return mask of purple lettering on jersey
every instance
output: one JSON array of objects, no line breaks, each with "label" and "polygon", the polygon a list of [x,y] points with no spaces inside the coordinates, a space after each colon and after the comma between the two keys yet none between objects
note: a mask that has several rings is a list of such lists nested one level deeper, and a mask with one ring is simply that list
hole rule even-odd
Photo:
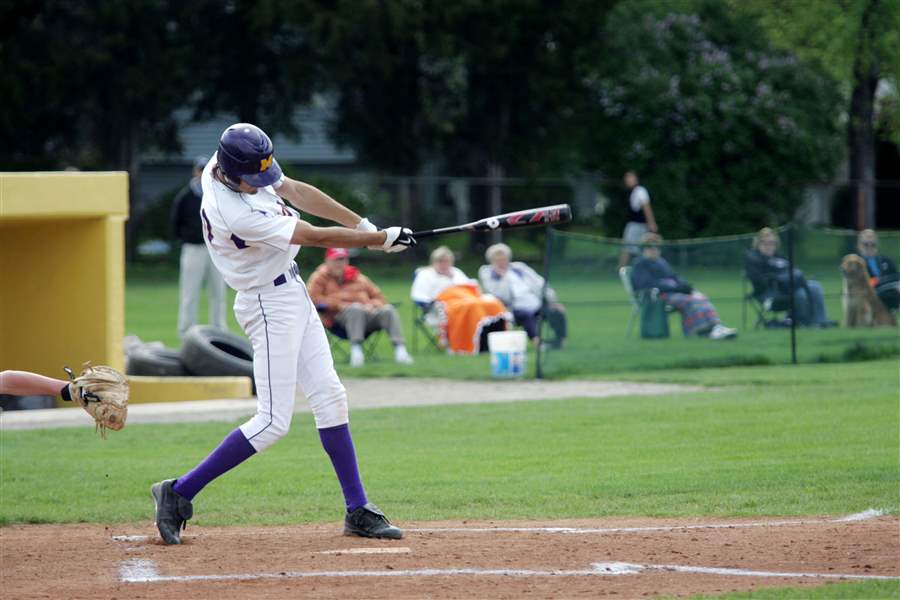
[{"label": "purple lettering on jersey", "polygon": [[207,235],[209,242],[213,241],[213,237],[211,227],[211,225],[207,216],[204,209],[201,209],[201,214],[205,223],[207,230]]},{"label": "purple lettering on jersey", "polygon": [[238,249],[243,249],[248,247],[246,242],[234,234],[232,234],[230,238]]}]

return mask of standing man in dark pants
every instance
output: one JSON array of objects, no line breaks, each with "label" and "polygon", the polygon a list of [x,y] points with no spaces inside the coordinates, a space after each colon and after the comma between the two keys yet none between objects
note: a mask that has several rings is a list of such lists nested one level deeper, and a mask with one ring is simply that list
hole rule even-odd
[{"label": "standing man in dark pants", "polygon": [[193,176],[190,182],[178,192],[173,202],[171,214],[172,228],[175,236],[181,243],[179,288],[180,292],[178,323],[178,336],[182,339],[189,328],[196,324],[199,298],[204,280],[207,288],[209,323],[220,330],[227,331],[225,305],[225,282],[218,270],[214,267],[204,241],[201,223],[200,210],[202,195],[200,177],[208,161],[207,157],[197,157],[193,167]]}]

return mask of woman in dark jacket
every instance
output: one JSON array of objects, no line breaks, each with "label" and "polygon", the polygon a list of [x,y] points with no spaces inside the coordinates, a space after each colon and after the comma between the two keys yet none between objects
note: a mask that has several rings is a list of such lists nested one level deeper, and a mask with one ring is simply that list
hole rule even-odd
[{"label": "woman in dark jacket", "polygon": [[857,241],[858,255],[865,261],[871,284],[874,288],[876,293],[888,309],[895,310],[900,306],[900,275],[894,262],[886,256],[879,253],[877,233],[870,229],[865,229],[859,233]]},{"label": "woman in dark jacket", "polygon": [[[745,260],[745,272],[753,287],[753,296],[762,303],[769,299],[776,310],[787,310],[790,303],[790,273],[788,260],[776,254],[779,243],[779,238],[773,229],[767,227],[760,230],[754,238],[752,248],[747,254]],[[795,268],[793,273],[795,318],[798,325],[814,327],[827,327],[837,325],[834,321],[828,319],[825,306],[823,288],[817,281],[806,279],[801,271]]]},{"label": "woman in dark jacket", "polygon": [[655,289],[659,291],[659,298],[680,312],[684,336],[704,336],[714,339],[727,339],[736,337],[737,330],[724,326],[715,308],[705,295],[696,290],[687,282],[679,277],[666,260],[660,256],[661,236],[655,233],[647,233],[641,238],[643,255],[634,262],[631,273],[632,284],[636,292]]}]

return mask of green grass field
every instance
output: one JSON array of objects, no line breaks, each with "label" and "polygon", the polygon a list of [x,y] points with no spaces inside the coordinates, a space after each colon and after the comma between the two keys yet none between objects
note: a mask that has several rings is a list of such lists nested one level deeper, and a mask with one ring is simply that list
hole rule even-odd
[{"label": "green grass field", "polygon": [[[353,428],[370,494],[399,520],[461,518],[550,518],[617,515],[673,516],[692,515],[793,515],[850,513],[871,507],[897,512],[900,508],[900,425],[897,364],[893,361],[873,361],[830,368],[815,366],[699,370],[695,381],[728,385],[719,391],[671,396],[534,402],[356,411]],[[102,443],[89,428],[4,432],[2,442],[3,498],[0,522],[107,522],[141,520],[149,514],[148,486],[155,480],[179,475],[200,460],[233,426],[226,423],[134,426]],[[340,494],[308,415],[298,415],[289,437],[206,490],[197,503],[197,524],[280,523],[334,520],[339,514]]]},{"label": "green grass field", "polygon": [[[681,336],[678,315],[670,316],[671,338],[663,340],[643,340],[634,332],[626,338],[626,325],[632,310],[618,279],[610,277],[583,281],[563,278],[553,285],[567,307],[570,331],[569,345],[562,351],[551,351],[545,355],[544,375],[551,378],[608,376],[628,372],[740,365],[779,365],[791,362],[789,330],[755,329],[753,314],[747,314],[747,329],[742,328],[741,282],[725,271],[705,270],[688,274],[690,279],[714,301],[725,323],[741,328],[738,339],[720,342]],[[178,297],[177,272],[171,267],[145,267],[134,267],[128,272],[126,302],[126,332],[138,335],[145,341],[160,340],[173,347],[179,344],[176,333]],[[798,329],[798,361],[806,363],[851,361],[900,356],[900,338],[896,329]],[[415,366],[394,365],[389,343],[384,335],[380,341],[377,359],[356,370],[339,361],[337,367],[342,376],[395,377],[423,376],[474,379],[490,377],[489,356],[448,356],[431,348],[420,334]],[[415,308],[409,300],[410,279],[403,270],[382,268],[373,272],[366,269],[390,300],[398,304],[409,346],[414,347],[412,321]],[[832,294],[827,297],[829,314],[839,319],[841,299]],[[827,290],[840,290],[840,280],[835,275],[822,281]],[[231,291],[228,311],[231,330],[240,333],[230,308],[234,296]],[[206,320],[205,295],[201,302],[200,321]],[[530,373],[534,373],[535,359],[533,351],[529,358]]]},{"label": "green grass field", "polygon": [[[801,331],[801,365],[789,365],[781,331],[751,331],[728,343],[681,339],[679,332],[661,343],[623,338],[628,305],[578,305],[578,289],[564,290],[571,299],[572,344],[547,362],[553,376],[601,377],[717,386],[715,391],[664,396],[534,401],[530,402],[355,411],[352,426],[368,493],[399,522],[416,519],[536,519],[615,516],[752,516],[846,514],[874,508],[900,514],[900,375],[896,332]],[[153,507],[148,492],[151,482],[181,474],[202,459],[237,422],[169,425],[133,425],[102,442],[90,428],[3,432],[0,441],[0,524],[58,522],[147,522]],[[335,521],[341,516],[341,493],[308,415],[296,415],[291,433],[274,447],[210,485],[195,501],[196,525],[282,524]],[[175,345],[176,290],[170,269],[129,274],[127,302],[127,331]],[[484,378],[489,373],[487,357],[454,357],[420,351],[414,367],[395,367],[384,347],[383,359],[355,372],[340,365],[343,374]],[[779,589],[723,596],[727,598],[900,598],[900,583],[892,581],[827,585],[812,589]],[[379,281],[409,319],[408,282],[396,275]],[[739,303],[720,305],[727,322],[739,319]],[[610,283],[608,294],[623,293]],[[703,285],[715,291],[713,278]]]}]

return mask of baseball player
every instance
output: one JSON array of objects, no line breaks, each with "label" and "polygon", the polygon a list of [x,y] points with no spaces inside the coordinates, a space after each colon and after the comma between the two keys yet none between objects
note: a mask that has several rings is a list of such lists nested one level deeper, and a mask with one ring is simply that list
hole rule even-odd
[{"label": "baseball player", "polygon": [[[215,450],[187,474],[154,484],[150,490],[156,506],[156,525],[166,544],[180,544],[180,531],[193,514],[192,500],[209,482],[273,444],[288,432],[297,391],[309,401],[324,449],[330,458],[346,500],[345,535],[399,539],[403,535],[366,496],[358,468],[349,426],[347,394],[336,373],[324,328],[293,260],[302,245],[325,247],[365,247],[396,253],[416,244],[410,229],[395,227],[380,230],[315,187],[284,176],[273,154],[273,144],[265,132],[251,124],[241,123],[229,126],[221,136],[217,151],[204,168],[201,180],[203,195],[200,212],[205,242],[214,264],[236,293],[234,315],[252,343],[258,403],[256,415],[228,435]],[[343,227],[315,227],[299,219],[297,209],[339,223]]]}]

